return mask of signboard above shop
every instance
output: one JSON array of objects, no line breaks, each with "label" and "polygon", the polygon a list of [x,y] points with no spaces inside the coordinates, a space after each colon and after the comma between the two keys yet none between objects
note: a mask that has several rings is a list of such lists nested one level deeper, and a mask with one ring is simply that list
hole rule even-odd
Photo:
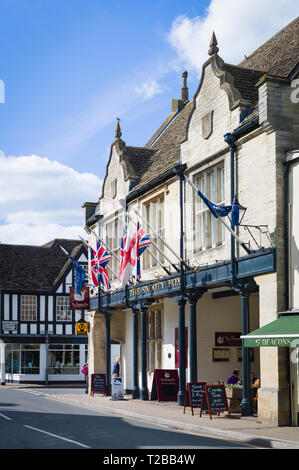
[{"label": "signboard above shop", "polygon": [[15,331],[17,330],[18,322],[16,321],[2,321],[2,331]]},{"label": "signboard above shop", "polygon": [[241,332],[215,332],[215,346],[226,346],[237,347],[242,345],[242,342],[240,338],[241,334]]}]

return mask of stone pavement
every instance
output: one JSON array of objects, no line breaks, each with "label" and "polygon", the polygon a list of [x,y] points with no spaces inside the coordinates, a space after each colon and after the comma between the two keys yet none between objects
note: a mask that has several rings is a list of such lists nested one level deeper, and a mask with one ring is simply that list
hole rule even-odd
[{"label": "stone pavement", "polygon": [[[125,395],[125,399],[115,401],[98,393],[93,396],[86,394],[84,389],[74,395],[71,390],[64,389],[62,393],[55,393],[55,387],[51,385],[52,393],[42,392],[47,394],[47,398],[62,401],[76,406],[91,408],[103,413],[115,415],[130,419],[136,419],[176,430],[207,435],[211,437],[220,437],[260,447],[280,449],[299,449],[299,427],[273,427],[263,423],[256,417],[242,417],[238,414],[232,414],[231,420],[227,417],[227,413],[221,413],[220,416],[213,415],[211,420],[208,414],[204,414],[200,418],[200,409],[194,409],[194,416],[192,416],[191,409],[187,407],[184,415],[184,408],[173,402],[143,401],[138,399],[132,399],[130,395]],[[8,384],[4,386],[0,386],[0,390],[5,387],[22,388],[26,385],[16,384]],[[34,388],[37,386],[28,384],[27,388]]]}]

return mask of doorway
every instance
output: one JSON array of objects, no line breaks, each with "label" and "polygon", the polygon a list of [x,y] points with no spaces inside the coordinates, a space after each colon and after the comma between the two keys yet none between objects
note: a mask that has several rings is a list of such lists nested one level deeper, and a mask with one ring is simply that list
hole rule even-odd
[{"label": "doorway", "polygon": [[[117,356],[121,357],[121,344],[115,341],[111,341],[111,378],[112,376],[112,372],[114,363]],[[120,376],[122,376],[121,367],[121,363],[120,366]]]}]

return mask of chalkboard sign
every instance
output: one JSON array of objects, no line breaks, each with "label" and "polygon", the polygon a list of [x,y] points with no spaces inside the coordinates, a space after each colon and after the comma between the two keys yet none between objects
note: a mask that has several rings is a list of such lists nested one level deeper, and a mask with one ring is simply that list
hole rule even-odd
[{"label": "chalkboard sign", "polygon": [[91,394],[94,395],[94,393],[102,393],[106,394],[106,375],[104,374],[91,374]]},{"label": "chalkboard sign", "polygon": [[186,388],[185,392],[184,409],[184,415],[186,406],[190,406],[191,408],[192,415],[194,416],[193,408],[201,408],[203,395],[204,393],[204,386],[207,382],[188,382]]},{"label": "chalkboard sign", "polygon": [[152,389],[150,397],[150,400],[167,401],[176,401],[178,392],[178,370],[174,370],[154,369],[154,376],[152,385]]},{"label": "chalkboard sign", "polygon": [[203,408],[204,410],[206,405],[210,415],[210,419],[212,419],[212,412],[218,412],[218,416],[221,412],[228,411],[228,415],[230,419],[230,412],[229,408],[226,394],[225,385],[216,384],[214,385],[209,385],[205,384],[204,387],[203,397],[202,402],[200,416],[201,416]]}]

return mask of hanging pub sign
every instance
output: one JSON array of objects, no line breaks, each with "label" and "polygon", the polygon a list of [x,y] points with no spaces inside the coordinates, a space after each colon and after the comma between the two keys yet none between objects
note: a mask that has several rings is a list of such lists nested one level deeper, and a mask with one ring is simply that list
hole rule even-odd
[{"label": "hanging pub sign", "polygon": [[213,385],[209,385],[205,384],[203,388],[203,394],[200,414],[200,418],[204,409],[208,409],[211,420],[212,418],[212,412],[218,412],[218,417],[220,414],[220,412],[228,411],[229,418],[231,418],[226,394],[225,385],[217,384]]},{"label": "hanging pub sign", "polygon": [[103,373],[94,373],[96,374],[91,374],[91,395],[94,396],[94,393],[102,393],[106,395],[107,390],[106,389],[106,375]]},{"label": "hanging pub sign", "polygon": [[184,407],[184,415],[186,406],[190,406],[191,408],[192,415],[194,416],[193,408],[201,408],[204,389],[204,385],[206,385],[206,382],[188,382],[186,388],[185,392]]},{"label": "hanging pub sign", "polygon": [[167,401],[176,401],[179,387],[178,382],[178,370],[155,369],[154,374],[152,386],[152,390],[150,396],[150,400]]},{"label": "hanging pub sign", "polygon": [[83,336],[87,335],[88,329],[88,322],[87,322],[82,319],[77,322],[76,321],[75,330],[76,335],[80,335]]},{"label": "hanging pub sign", "polygon": [[90,306],[89,289],[89,287],[82,287],[81,292],[81,294],[77,294],[74,287],[70,287],[70,309],[73,310],[89,310]]}]

